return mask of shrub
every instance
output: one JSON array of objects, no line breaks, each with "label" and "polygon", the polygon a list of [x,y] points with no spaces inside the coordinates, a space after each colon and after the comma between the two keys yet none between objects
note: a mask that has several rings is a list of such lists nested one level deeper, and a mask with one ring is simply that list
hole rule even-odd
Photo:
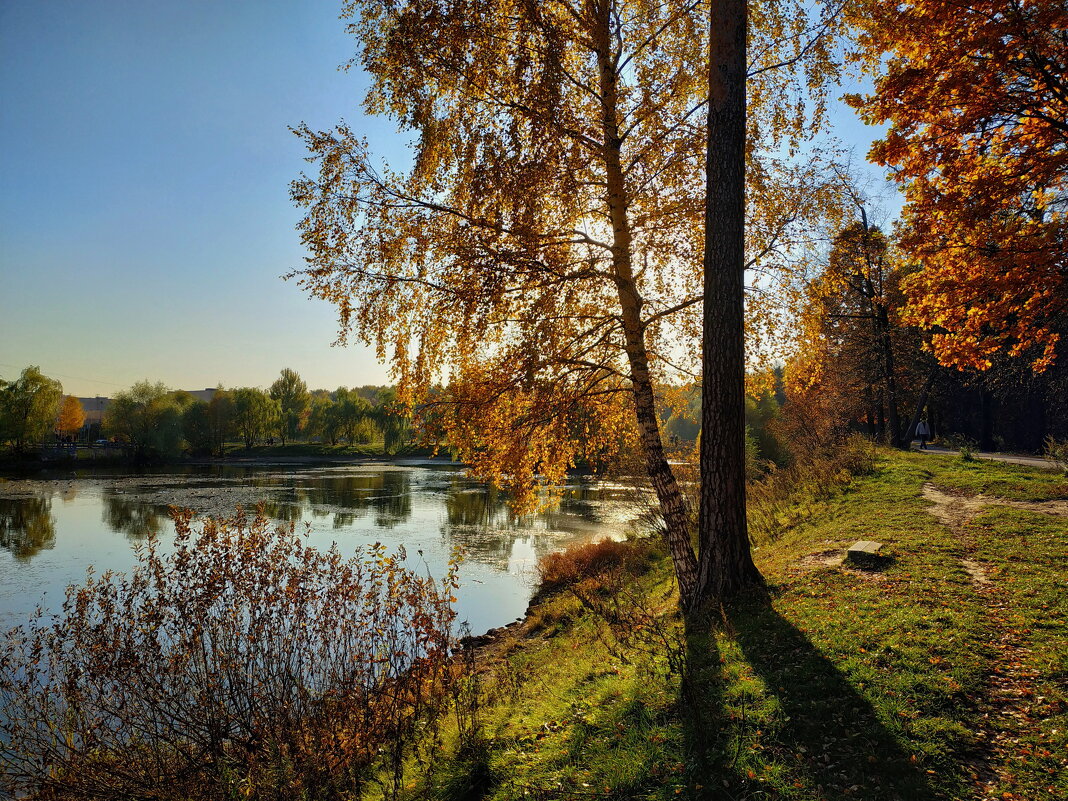
[{"label": "shrub", "polygon": [[964,435],[955,434],[944,437],[945,441],[949,448],[958,450],[963,461],[973,461],[980,446],[977,441]]},{"label": "shrub", "polygon": [[173,553],[162,554],[153,539],[142,550],[131,574],[89,575],[83,587],[70,587],[61,612],[49,618],[39,612],[27,627],[14,629],[0,645],[0,742],[0,792],[67,798],[330,799],[356,794],[373,774],[399,783],[400,768],[419,730],[443,711],[453,671],[449,661],[456,563],[439,584],[404,567],[405,553],[389,554],[377,544],[348,559],[308,547],[291,526],[272,529],[263,515],[207,522],[194,534],[189,512],[174,513],[177,534]]},{"label": "shrub", "polygon": [[1051,466],[1064,472],[1068,473],[1068,440],[1064,441],[1058,441],[1052,436],[1047,436],[1045,441],[1043,454],[1045,459],[1049,462]]},{"label": "shrub", "polygon": [[628,565],[635,564],[639,561],[641,547],[635,544],[616,541],[607,538],[599,541],[572,546],[561,552],[549,553],[538,562],[541,592],[549,593],[576,585],[583,581],[592,579]]},{"label": "shrub", "polygon": [[774,541],[787,529],[808,515],[810,503],[828,499],[855,476],[872,473],[875,463],[875,451],[873,443],[861,435],[855,434],[838,442],[835,447],[822,449],[798,459],[786,469],[773,470],[763,479],[747,484],[747,513],[750,541],[761,544]]}]

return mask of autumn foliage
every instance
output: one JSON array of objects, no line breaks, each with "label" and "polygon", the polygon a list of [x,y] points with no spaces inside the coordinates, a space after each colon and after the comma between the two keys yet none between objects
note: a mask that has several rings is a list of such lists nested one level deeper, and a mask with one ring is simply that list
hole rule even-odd
[{"label": "autumn foliage", "polygon": [[85,421],[84,410],[81,403],[77,397],[69,396],[64,397],[60,405],[59,414],[56,424],[56,430],[61,433],[69,435],[77,433],[82,427]]},{"label": "autumn foliage", "polygon": [[1040,372],[1055,360],[1068,314],[1068,207],[1068,8],[1062,0],[983,0],[912,0],[904,3],[865,3],[862,25],[876,84],[873,96],[853,99],[869,122],[892,124],[887,136],[871,152],[876,162],[890,167],[905,190],[907,203],[901,244],[923,268],[907,284],[910,300],[907,313],[911,321],[934,331],[933,348],[943,365],[989,369],[998,351],[1026,359]]},{"label": "autumn foliage", "polygon": [[175,514],[175,549],[166,554],[150,539],[130,574],[89,575],[84,585],[70,588],[61,613],[13,630],[0,645],[0,741],[0,791],[68,798],[228,799],[232,798],[311,799],[349,797],[375,775],[396,781],[417,734],[441,712],[454,671],[449,661],[456,566],[438,583],[406,567],[404,553],[390,554],[377,544],[346,560],[334,549],[322,553],[310,547],[290,527],[272,530],[264,517],[208,520],[195,532],[188,512]]}]

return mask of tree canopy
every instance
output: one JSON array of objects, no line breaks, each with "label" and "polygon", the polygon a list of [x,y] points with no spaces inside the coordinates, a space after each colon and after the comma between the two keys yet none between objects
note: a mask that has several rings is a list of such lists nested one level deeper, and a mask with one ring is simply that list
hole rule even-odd
[{"label": "tree canopy", "polygon": [[180,452],[183,440],[182,419],[183,409],[170,389],[160,382],[154,383],[143,381],[134,384],[130,389],[116,394],[105,412],[103,424],[105,432],[123,438],[134,447],[136,456],[140,460],[175,456]]},{"label": "tree canopy", "polygon": [[287,438],[291,439],[295,437],[304,423],[304,417],[308,407],[310,399],[306,384],[296,371],[289,368],[283,368],[279,377],[271,386],[269,390],[270,397],[278,401],[280,405],[280,418],[279,429],[283,445]]},{"label": "tree canopy", "polygon": [[[306,211],[301,228],[309,265],[294,275],[311,294],[336,304],[342,331],[372,344],[395,371],[402,401],[409,402],[448,378],[443,420],[451,440],[480,475],[513,486],[520,501],[531,498],[537,477],[555,480],[589,448],[598,452],[641,448],[672,540],[689,550],[689,516],[661,446],[653,383],[697,375],[701,359],[708,55],[707,6],[697,2],[650,3],[627,0],[520,2],[505,0],[395,2],[364,0],[346,3],[345,15],[360,46],[355,60],[372,78],[365,109],[392,117],[415,138],[413,168],[401,172],[379,163],[369,142],[344,123],[330,132],[298,127],[319,172],[294,182],[291,195]],[[835,15],[814,19],[800,2],[757,2],[751,15],[747,157],[749,197],[744,266],[769,272],[785,263],[807,220],[831,200],[814,167],[786,156],[823,113],[819,94],[808,115],[802,98],[833,74],[828,35]],[[764,295],[750,300],[750,331],[755,337],[774,282],[767,278]],[[574,436],[593,418],[602,436]]]},{"label": "tree canopy", "polygon": [[61,383],[42,374],[38,366],[29,366],[23,370],[19,378],[7,384],[0,382],[0,440],[13,442],[16,451],[22,451],[27,445],[40,442],[52,432],[58,412],[62,391]]},{"label": "tree canopy", "polygon": [[258,442],[274,436],[281,417],[281,403],[259,388],[244,387],[233,390],[230,394],[230,409],[232,424],[244,442],[246,449],[250,449]]},{"label": "tree canopy", "polygon": [[58,416],[55,427],[58,432],[68,435],[76,434],[82,427],[85,421],[85,413],[80,400],[76,397],[68,395],[64,397],[60,406]]},{"label": "tree canopy", "polygon": [[899,3],[861,4],[870,66],[877,79],[873,96],[852,98],[869,122],[892,124],[886,137],[871,150],[876,162],[889,166],[907,194],[901,245],[922,267],[907,284],[910,300],[906,314],[918,325],[934,330],[933,349],[943,364],[988,369],[999,352],[1025,357],[1038,372],[1051,365],[1068,326],[1068,138],[1068,8],[1062,0],[909,0]]}]

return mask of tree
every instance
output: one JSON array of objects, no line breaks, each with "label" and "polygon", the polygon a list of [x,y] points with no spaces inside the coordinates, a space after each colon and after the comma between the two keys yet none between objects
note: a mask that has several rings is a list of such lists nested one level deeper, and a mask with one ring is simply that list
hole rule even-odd
[{"label": "tree", "polygon": [[373,406],[354,389],[350,390],[345,387],[339,387],[335,392],[334,418],[333,422],[336,427],[337,434],[345,439],[351,445],[358,441],[365,443],[371,440]]},{"label": "tree", "polygon": [[[577,6],[565,0],[532,3],[497,0],[399,2],[352,0],[343,14],[360,43],[359,63],[373,80],[365,108],[392,116],[416,137],[414,165],[408,173],[379,168],[366,142],[345,125],[328,132],[299,128],[320,173],[294,182],[292,196],[307,212],[300,226],[309,254],[307,268],[294,274],[311,294],[337,304],[342,332],[374,344],[391,363],[403,403],[415,401],[448,376],[435,416],[477,474],[512,487],[520,502],[531,499],[537,479],[558,480],[589,446],[603,454],[640,448],[659,504],[686,608],[696,608],[713,590],[712,573],[740,570],[744,578],[716,584],[724,593],[754,577],[742,556],[717,551],[719,541],[749,552],[734,468],[710,472],[704,491],[717,494],[716,513],[702,515],[701,559],[714,566],[700,571],[690,540],[691,514],[663,450],[653,385],[695,376],[700,358],[705,186],[700,174],[709,142],[700,116],[707,98],[708,60],[699,3],[597,0]],[[754,86],[747,145],[711,155],[708,164],[731,159],[739,176],[749,155],[749,228],[744,250],[737,245],[741,220],[712,234],[732,241],[729,270],[781,266],[800,230],[830,197],[812,166],[773,155],[796,146],[812,121],[794,112],[805,90],[832,75],[826,32],[833,18],[812,21],[800,3],[759,2],[750,75]],[[733,383],[743,372],[743,348],[736,342],[719,360],[731,383],[706,409],[729,432],[709,450],[740,463],[743,458],[738,426],[743,402]],[[734,117],[746,77],[732,38],[731,106]],[[710,298],[742,307],[737,276]],[[590,414],[603,425],[596,441],[573,435]],[[745,6],[734,3],[719,18],[745,29]],[[708,345],[742,336],[734,318]],[[736,186],[722,214],[743,215]]]},{"label": "tree", "polygon": [[235,427],[244,442],[246,449],[251,449],[257,442],[267,439],[276,428],[281,415],[281,404],[259,388],[240,388],[232,391],[232,419]]},{"label": "tree", "polygon": [[1037,372],[1052,364],[1068,327],[1068,144],[1068,8],[1062,0],[912,0],[862,6],[869,65],[876,79],[874,96],[852,99],[869,123],[891,123],[887,137],[872,148],[873,159],[892,168],[907,197],[903,246],[924,267],[908,282],[910,319],[934,332],[932,347],[942,364],[986,370],[999,352],[1026,358]]},{"label": "tree", "polygon": [[878,407],[878,434],[885,437],[893,447],[901,447],[904,434],[900,426],[898,382],[892,323],[901,308],[899,286],[901,275],[891,262],[887,239],[877,227],[869,226],[866,215],[861,208],[862,220],[846,227],[835,236],[827,269],[814,287],[823,335],[836,351],[836,363],[842,367],[846,361],[862,384],[864,397],[869,408]]},{"label": "tree", "polygon": [[336,404],[327,390],[316,390],[311,393],[310,407],[306,431],[313,436],[317,437],[323,442],[329,442],[332,446],[337,444],[339,433]]},{"label": "tree", "polygon": [[410,410],[398,401],[396,390],[390,386],[380,390],[377,394],[377,402],[373,409],[372,416],[377,426],[383,432],[384,451],[391,454],[396,453],[398,449],[410,441],[412,430],[412,419]]},{"label": "tree", "polygon": [[85,420],[85,414],[80,400],[76,397],[67,395],[63,397],[55,427],[57,432],[69,436],[77,434],[83,427]]},{"label": "tree", "polygon": [[53,431],[62,395],[62,386],[60,382],[43,375],[38,366],[27,366],[18,379],[5,385],[0,384],[0,439],[12,442],[17,453],[21,453],[28,444],[40,442]]},{"label": "tree", "polygon": [[230,393],[219,386],[209,402],[197,401],[185,408],[182,419],[183,431],[186,439],[193,450],[216,456],[224,456],[224,446],[233,429],[233,418],[232,399]]},{"label": "tree", "polygon": [[280,376],[271,386],[269,390],[270,397],[278,401],[281,409],[279,430],[283,446],[288,438],[292,439],[296,436],[302,425],[310,400],[306,384],[295,371],[289,368],[284,368],[281,372]]},{"label": "tree", "polygon": [[129,390],[119,393],[113,398],[104,415],[103,426],[107,433],[120,437],[132,445],[137,461],[147,461],[177,456],[181,450],[183,441],[182,420],[182,409],[174,394],[163,384],[144,381],[134,384]]}]

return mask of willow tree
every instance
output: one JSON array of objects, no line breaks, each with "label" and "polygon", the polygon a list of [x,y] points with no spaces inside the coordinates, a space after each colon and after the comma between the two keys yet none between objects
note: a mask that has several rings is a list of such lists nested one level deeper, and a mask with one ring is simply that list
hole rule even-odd
[{"label": "willow tree", "polygon": [[[818,89],[833,72],[828,43],[833,13],[815,19],[801,2],[753,2],[747,63],[745,3],[697,2],[618,0],[350,0],[342,12],[359,44],[354,62],[372,78],[364,111],[392,117],[412,140],[412,165],[401,171],[380,162],[371,143],[345,123],[327,132],[298,127],[319,170],[293,183],[292,198],[307,211],[301,226],[309,264],[294,275],[311,294],[337,304],[342,341],[351,334],[372,345],[391,364],[404,401],[417,401],[437,381],[448,380],[434,417],[477,474],[512,487],[521,503],[540,479],[555,480],[580,457],[640,451],[657,495],[685,609],[756,580],[745,529],[744,494],[721,483],[727,466],[705,477],[702,493],[715,499],[702,519],[698,554],[691,545],[691,513],[662,446],[653,386],[700,373],[702,347],[732,378],[713,397],[726,436],[706,437],[708,460],[741,461],[744,446],[733,416],[742,414],[741,270],[762,270],[761,296],[750,304],[750,333],[772,320],[766,300],[807,222],[827,198],[815,167],[791,157],[823,112]],[[712,227],[710,264],[729,280],[711,285],[710,316],[704,309],[705,153],[712,168],[729,161],[735,184],[714,219],[736,218],[725,230]],[[734,146],[709,152],[709,45],[734,64],[722,74],[729,88]],[[748,214],[746,237],[721,264],[714,257],[723,243],[741,235],[743,210]],[[730,52],[720,52],[719,26],[729,25]],[[750,203],[744,208],[738,178],[747,171]],[[748,123],[745,114],[746,64],[751,88]],[[720,306],[730,305],[738,323],[719,317]]]}]

